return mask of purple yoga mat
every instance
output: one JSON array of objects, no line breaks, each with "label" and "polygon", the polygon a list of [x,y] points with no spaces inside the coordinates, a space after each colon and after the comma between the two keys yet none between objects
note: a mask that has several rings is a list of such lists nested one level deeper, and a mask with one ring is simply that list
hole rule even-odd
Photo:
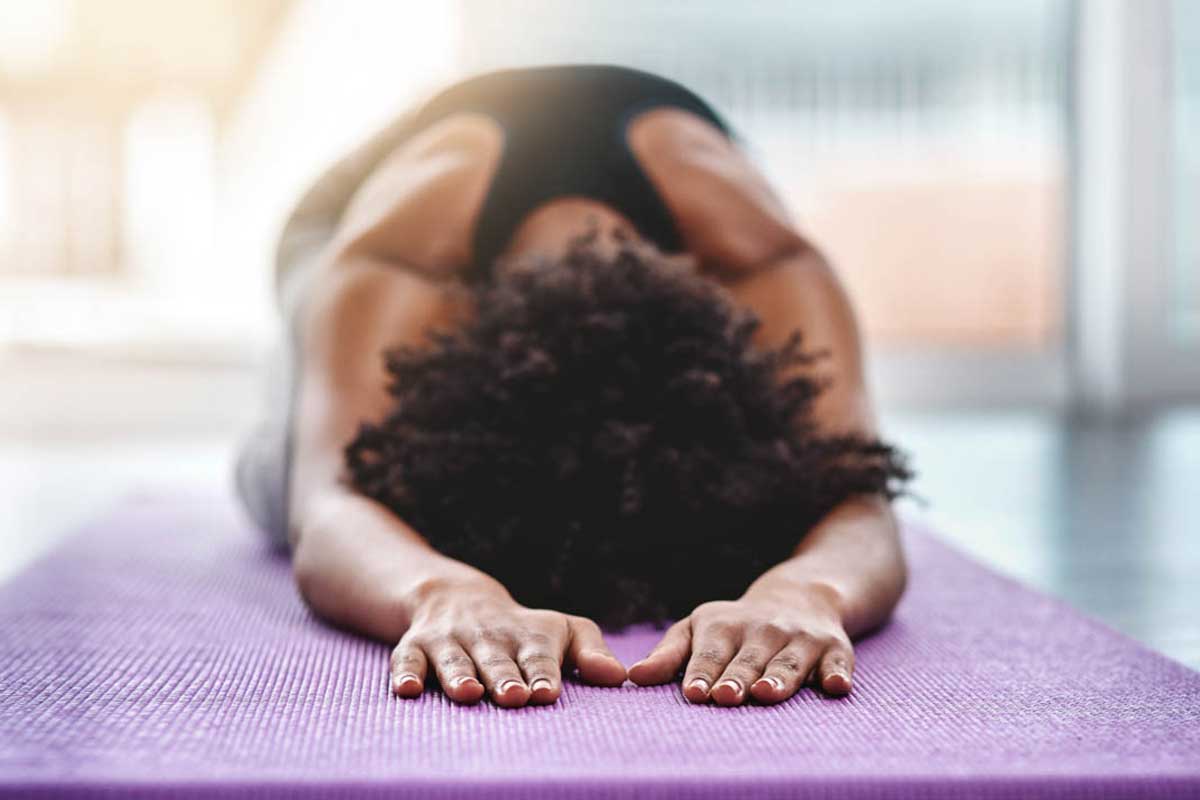
[{"label": "purple yoga mat", "polygon": [[[1062,605],[991,573],[911,523],[904,534],[913,567],[910,588],[889,628],[858,645],[857,686],[849,699],[824,699],[807,690],[779,706],[697,707],[683,702],[677,687],[600,689],[569,682],[557,706],[513,709],[453,706],[436,690],[409,702],[389,696],[387,675],[388,647],[324,627],[307,613],[292,585],[287,562],[270,555],[226,497],[161,495],[132,498],[0,589],[0,797],[22,796],[478,798],[520,797],[821,798],[997,798],[1200,797],[1200,676]],[[626,664],[647,653],[659,634],[644,628],[609,637]]]}]

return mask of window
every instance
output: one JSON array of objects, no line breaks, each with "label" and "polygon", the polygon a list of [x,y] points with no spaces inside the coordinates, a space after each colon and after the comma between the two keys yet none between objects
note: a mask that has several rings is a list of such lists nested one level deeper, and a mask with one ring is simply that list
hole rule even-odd
[{"label": "window", "polygon": [[130,245],[125,264],[132,274],[168,293],[178,294],[202,288],[211,272],[216,210],[216,162],[214,120],[206,104],[195,96],[173,95],[148,98],[133,111],[124,132],[124,185],[126,238]]},{"label": "window", "polygon": [[1170,336],[1177,342],[1194,345],[1200,342],[1200,4],[1176,0],[1173,6],[1172,123],[1172,139],[1174,150],[1172,177],[1173,189],[1173,231],[1174,245],[1170,255],[1172,288],[1169,315]]},{"label": "window", "polygon": [[628,4],[526,0],[518,6],[466,0],[463,11],[465,71],[551,61],[609,61],[647,68],[680,81],[711,101],[748,138],[752,154],[798,217],[798,223],[828,251],[848,283],[873,343],[884,348],[963,349],[1041,352],[1057,348],[1063,335],[1062,295],[1066,209],[1069,4],[1053,0],[966,4],[937,0],[891,4],[771,1]]},{"label": "window", "polygon": [[0,107],[0,271],[8,261],[15,233],[13,189],[13,173],[11,139],[7,114]]}]

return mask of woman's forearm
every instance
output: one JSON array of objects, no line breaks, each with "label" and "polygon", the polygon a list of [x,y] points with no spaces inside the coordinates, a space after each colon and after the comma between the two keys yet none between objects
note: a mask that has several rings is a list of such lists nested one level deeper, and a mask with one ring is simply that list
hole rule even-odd
[{"label": "woman's forearm", "polygon": [[837,611],[848,635],[855,637],[870,631],[887,620],[903,592],[907,581],[907,570],[895,517],[890,505],[882,496],[856,496],[835,507],[805,536],[792,557],[765,572],[747,590],[748,595],[794,591],[815,592],[825,596]]},{"label": "woman's forearm", "polygon": [[655,649],[645,658],[629,667],[630,679],[643,686],[671,681],[684,666],[684,696],[691,701],[735,705],[752,696],[763,702],[779,702],[791,696],[809,680],[828,694],[841,695],[851,691],[854,655],[851,639],[880,625],[889,617],[904,589],[907,574],[890,505],[881,497],[860,496],[843,502],[822,519],[802,541],[792,557],[759,576],[738,599],[706,602],[670,627]]},{"label": "woman's forearm", "polygon": [[295,575],[302,594],[314,611],[332,622],[380,639],[397,640],[410,625],[414,604],[436,584],[460,581],[500,585],[479,571],[435,552],[425,539],[385,507],[355,491],[345,477],[343,452],[362,422],[381,418],[390,404],[383,353],[390,347],[421,342],[428,328],[446,322],[454,310],[445,289],[397,265],[378,261],[341,259],[315,274],[307,291],[308,301],[298,319],[302,345],[298,399],[292,433],[294,440],[288,515]]},{"label": "woman's forearm", "polygon": [[[761,345],[778,346],[798,328],[804,333],[807,350],[830,354],[820,362],[819,371],[830,383],[813,404],[812,418],[824,434],[837,435],[851,434],[868,438],[877,436],[875,416],[864,378],[862,344],[855,315],[839,278],[820,252],[801,240],[791,254],[763,266],[728,287],[738,301],[753,309],[763,323],[758,332]],[[890,505],[882,495],[860,495],[838,504],[805,536],[792,558],[768,571],[754,583],[758,590],[803,587],[803,591],[827,594],[835,604],[848,634],[857,637],[884,622],[904,591],[906,570],[895,518]]]},{"label": "woman's forearm", "polygon": [[330,487],[310,502],[293,557],[293,568],[300,591],[314,613],[335,624],[390,643],[398,640],[410,626],[415,610],[431,593],[457,586],[483,588],[508,594],[501,584],[479,570],[436,552],[420,535],[382,505],[349,489]]}]

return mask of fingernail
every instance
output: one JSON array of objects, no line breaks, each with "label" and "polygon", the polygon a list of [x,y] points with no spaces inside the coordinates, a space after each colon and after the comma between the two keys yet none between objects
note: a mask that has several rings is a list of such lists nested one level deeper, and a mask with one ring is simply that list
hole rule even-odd
[{"label": "fingernail", "polygon": [[727,678],[726,680],[720,681],[715,688],[727,687],[736,694],[740,695],[742,692],[742,688],[740,684],[735,681]]},{"label": "fingernail", "polygon": [[765,685],[776,691],[782,690],[783,687],[782,682],[778,677],[771,676],[761,678],[754,683],[753,686]]},{"label": "fingernail", "polygon": [[552,691],[552,684],[548,679],[540,678],[533,681],[530,688],[531,692],[544,691]]},{"label": "fingernail", "polygon": [[843,673],[837,672],[832,672],[827,675],[825,682],[827,685],[831,683],[835,689],[844,690],[850,685],[850,680],[848,676]]},{"label": "fingernail", "polygon": [[709,690],[709,684],[704,678],[694,678],[689,684],[689,688],[698,690],[703,693],[707,694]]},{"label": "fingernail", "polygon": [[415,686],[419,686],[421,683],[415,675],[409,674],[404,674],[396,677],[393,683],[396,688],[409,688]]},{"label": "fingernail", "polygon": [[504,681],[498,686],[497,690],[499,694],[507,694],[512,689],[516,687],[523,687],[524,685],[521,681],[514,679],[511,679]]},{"label": "fingernail", "polygon": [[477,683],[476,679],[470,676],[459,676],[451,680],[451,686],[456,689],[464,687],[470,682]]}]

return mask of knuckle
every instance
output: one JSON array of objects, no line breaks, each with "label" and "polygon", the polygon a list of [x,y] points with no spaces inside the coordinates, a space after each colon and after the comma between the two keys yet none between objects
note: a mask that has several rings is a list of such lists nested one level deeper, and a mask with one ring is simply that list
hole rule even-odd
[{"label": "knuckle", "polygon": [[745,648],[733,659],[732,663],[736,665],[748,667],[757,667],[762,665],[766,659],[765,653],[761,650],[757,648]]},{"label": "knuckle", "polygon": [[490,653],[476,659],[476,663],[482,668],[489,669],[499,667],[510,667],[515,666],[510,656],[500,653]]},{"label": "knuckle", "polygon": [[849,656],[852,652],[851,647],[841,639],[836,637],[832,637],[829,642],[827,650],[831,657],[843,659]]},{"label": "knuckle", "polygon": [[437,663],[440,668],[448,670],[464,666],[468,666],[472,664],[472,659],[460,651],[444,652],[438,656]]},{"label": "knuckle", "polygon": [[706,616],[723,613],[731,609],[734,605],[732,601],[716,600],[706,602],[696,607],[693,612],[693,616]]},{"label": "knuckle", "polygon": [[722,651],[714,648],[701,648],[694,651],[692,659],[692,664],[710,665],[723,663],[726,656]]},{"label": "knuckle", "polygon": [[815,637],[810,631],[803,629],[792,632],[792,640],[796,645],[803,646],[811,644],[815,644]]},{"label": "knuckle", "polygon": [[424,647],[439,648],[458,646],[455,638],[450,630],[436,629],[421,632],[414,641]]},{"label": "knuckle", "polygon": [[511,640],[511,632],[506,626],[498,624],[478,624],[469,629],[464,637],[470,644],[501,644]]},{"label": "knuckle", "polygon": [[413,627],[408,630],[400,640],[396,649],[407,647],[425,648],[433,644],[434,638],[429,631]]},{"label": "knuckle", "polygon": [[391,662],[393,666],[404,666],[420,664],[423,660],[421,656],[411,648],[403,647],[393,651],[391,658]]},{"label": "knuckle", "polygon": [[789,654],[782,654],[775,657],[768,666],[768,668],[785,672],[792,674],[796,674],[800,672],[802,667],[800,660],[793,655]]},{"label": "knuckle", "polygon": [[787,633],[779,624],[772,622],[759,622],[753,624],[750,628],[749,634],[754,638],[772,641],[777,641],[786,637]]},{"label": "knuckle", "polygon": [[702,626],[702,631],[705,636],[724,638],[731,638],[738,630],[739,626],[729,620],[720,618],[706,620]]},{"label": "knuckle", "polygon": [[544,632],[537,630],[526,629],[522,633],[520,638],[523,644],[541,649],[547,649],[552,645],[555,640],[549,635]]},{"label": "knuckle", "polygon": [[830,634],[824,634],[816,636],[816,642],[820,648],[827,651],[830,650],[840,649],[843,645],[842,641],[837,636]]},{"label": "knuckle", "polygon": [[807,629],[803,629],[795,632],[792,636],[793,641],[796,645],[805,649],[825,649],[832,643],[832,639],[825,635]]},{"label": "knuckle", "polygon": [[854,660],[852,650],[836,647],[832,649],[827,657],[829,663],[849,669],[853,666]]},{"label": "knuckle", "polygon": [[557,668],[560,660],[548,653],[542,652],[526,654],[520,658],[520,665],[526,669],[543,669],[551,667]]}]

